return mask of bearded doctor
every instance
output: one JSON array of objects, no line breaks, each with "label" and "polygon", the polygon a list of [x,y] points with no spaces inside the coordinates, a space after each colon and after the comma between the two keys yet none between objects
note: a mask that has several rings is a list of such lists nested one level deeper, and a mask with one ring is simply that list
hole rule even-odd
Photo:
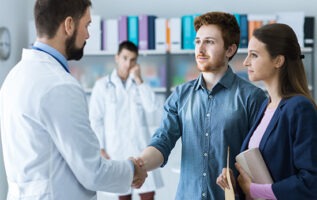
[{"label": "bearded doctor", "polygon": [[137,188],[141,186],[147,175],[144,169],[138,167],[133,159],[117,161],[113,160],[107,160],[100,156],[98,139],[91,129],[88,114],[88,108],[84,91],[76,80],[70,75],[67,61],[72,59],[79,60],[82,56],[85,43],[89,36],[87,28],[91,21],[90,12],[91,0],[36,0],[34,10],[34,15],[37,32],[37,39],[32,49],[23,49],[21,61],[11,70],[6,78],[0,91],[0,110],[2,141],[5,167],[9,186],[7,200],[23,199],[28,200],[87,200],[96,199],[96,191],[125,192],[130,189],[131,184]]}]

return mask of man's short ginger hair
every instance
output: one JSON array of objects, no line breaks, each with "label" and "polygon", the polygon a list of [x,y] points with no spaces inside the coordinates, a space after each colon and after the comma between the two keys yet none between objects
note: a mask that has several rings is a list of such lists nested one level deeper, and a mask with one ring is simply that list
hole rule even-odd
[{"label": "man's short ginger hair", "polygon": [[215,25],[219,27],[221,31],[223,40],[224,42],[224,48],[226,49],[233,44],[236,44],[238,48],[240,41],[240,28],[234,15],[228,13],[222,12],[209,12],[195,18],[194,23],[195,30],[198,31],[202,25]]}]

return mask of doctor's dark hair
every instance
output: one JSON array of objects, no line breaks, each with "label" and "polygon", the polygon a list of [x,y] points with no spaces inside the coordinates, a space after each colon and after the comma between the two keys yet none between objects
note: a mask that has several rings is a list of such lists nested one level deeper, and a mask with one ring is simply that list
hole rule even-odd
[{"label": "doctor's dark hair", "polygon": [[35,24],[37,31],[37,35],[41,37],[42,36],[46,36],[50,38],[54,37],[61,23],[68,17],[72,17],[76,24],[85,13],[88,7],[92,5],[90,0],[36,0],[34,8],[34,14]]},{"label": "doctor's dark hair", "polygon": [[119,46],[117,54],[119,55],[123,49],[126,49],[132,52],[136,53],[137,57],[138,55],[138,47],[132,42],[128,41],[124,41],[120,43]]},{"label": "doctor's dark hair", "polygon": [[215,25],[219,27],[222,34],[222,36],[224,43],[224,48],[226,49],[233,44],[236,44],[237,48],[235,52],[229,59],[230,61],[236,53],[238,49],[240,41],[240,29],[236,19],[234,15],[228,13],[222,12],[209,12],[195,18],[194,22],[194,26],[197,33],[201,26],[206,25],[206,26],[211,25]]},{"label": "doctor's dark hair", "polygon": [[287,98],[298,94],[303,95],[310,99],[314,104],[314,101],[310,93],[307,80],[303,62],[302,61],[301,49],[299,44],[295,33],[291,27],[285,24],[275,23],[277,24],[269,24],[261,27],[253,32],[253,36],[258,40],[264,43],[265,47],[271,58],[275,58],[280,55],[284,56],[285,60],[280,70],[279,76],[280,92],[283,98]]}]

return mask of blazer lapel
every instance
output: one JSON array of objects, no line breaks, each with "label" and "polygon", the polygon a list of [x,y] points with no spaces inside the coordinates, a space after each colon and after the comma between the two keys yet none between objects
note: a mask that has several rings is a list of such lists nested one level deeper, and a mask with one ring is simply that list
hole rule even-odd
[{"label": "blazer lapel", "polygon": [[248,146],[250,139],[261,120],[268,104],[268,99],[266,99],[263,103],[259,111],[256,119],[254,124],[252,126],[248,133],[248,134],[244,140],[244,141],[241,147],[241,152],[249,148],[248,147]]},{"label": "blazer lapel", "polygon": [[277,123],[280,117],[281,112],[283,108],[282,108],[285,103],[285,100],[282,99],[273,116],[269,123],[267,128],[263,136],[259,145],[259,149],[262,150],[265,148],[266,143]]}]

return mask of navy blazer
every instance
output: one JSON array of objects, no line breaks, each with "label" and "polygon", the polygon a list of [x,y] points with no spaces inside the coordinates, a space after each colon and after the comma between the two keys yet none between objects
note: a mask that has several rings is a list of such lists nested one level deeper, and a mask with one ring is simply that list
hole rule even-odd
[{"label": "navy blazer", "polygon": [[[317,200],[317,110],[310,100],[303,96],[298,95],[287,99],[283,99],[279,104],[260,142],[259,147],[265,162],[269,170],[274,182],[272,185],[273,192],[278,199],[296,200],[303,199]],[[256,121],[245,139],[241,148],[241,151],[247,150],[250,138],[261,120],[268,104],[268,98],[263,104],[260,110]]]}]

